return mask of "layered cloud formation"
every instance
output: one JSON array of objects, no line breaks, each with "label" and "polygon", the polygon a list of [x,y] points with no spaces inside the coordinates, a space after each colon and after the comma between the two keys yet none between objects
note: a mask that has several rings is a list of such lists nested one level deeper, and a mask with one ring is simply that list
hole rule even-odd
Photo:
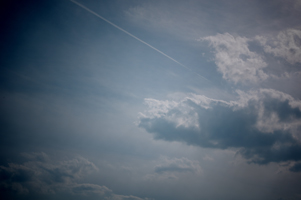
[{"label": "layered cloud formation", "polygon": [[[250,162],[261,164],[266,164],[272,162],[297,162],[301,160],[301,137],[300,133],[301,123],[301,101],[295,99],[289,95],[272,89],[260,89],[260,90],[247,92],[237,91],[239,98],[235,101],[226,101],[211,99],[201,95],[192,94],[181,101],[160,101],[152,99],[145,99],[146,104],[150,107],[149,111],[141,115],[139,126],[143,128],[154,135],[155,139],[160,139],[168,141],[177,141],[184,142],[189,145],[194,145],[207,148],[230,149],[238,149],[239,153],[245,157]],[[290,171],[299,171],[298,163]]]},{"label": "layered cloud formation", "polygon": [[1,179],[0,184],[1,197],[5,199],[41,198],[47,196],[61,195],[66,198],[79,199],[85,199],[89,196],[89,199],[124,200],[142,200],[142,198],[130,195],[130,196],[116,194],[111,190],[105,186],[83,182],[82,179],[89,174],[98,172],[98,168],[93,163],[82,157],[78,157],[70,160],[60,161],[59,162],[49,158],[45,153],[33,153],[29,154],[24,154],[24,156],[27,161],[21,164],[11,163],[6,166],[0,166],[0,175]]}]

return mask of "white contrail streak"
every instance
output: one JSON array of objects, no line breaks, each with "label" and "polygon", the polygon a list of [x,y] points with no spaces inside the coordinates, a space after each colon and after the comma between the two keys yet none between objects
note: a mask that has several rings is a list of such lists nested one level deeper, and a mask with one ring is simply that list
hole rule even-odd
[{"label": "white contrail streak", "polygon": [[[144,41],[137,37],[125,30],[108,20],[101,16],[96,13],[83,5],[73,0],[69,0],[72,2],[76,4],[89,12],[94,15],[108,23],[130,36],[137,40],[153,49],[166,57],[175,62],[181,66],[193,72],[192,70],[183,64],[171,57],[161,51]],[[195,72],[193,73],[195,73],[202,78],[210,82],[209,80]]]}]

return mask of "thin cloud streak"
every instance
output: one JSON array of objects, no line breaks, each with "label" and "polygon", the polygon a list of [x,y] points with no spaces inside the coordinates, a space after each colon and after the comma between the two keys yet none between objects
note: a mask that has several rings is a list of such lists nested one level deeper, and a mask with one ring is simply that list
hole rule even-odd
[{"label": "thin cloud streak", "polygon": [[86,10],[92,14],[103,20],[116,28],[130,36],[144,44],[156,51],[173,61],[183,67],[196,74],[200,77],[208,81],[208,82],[212,82],[203,76],[195,72],[183,64],[171,57],[161,51],[144,41],[137,37],[125,30],[108,20],[101,16],[96,13],[83,5],[73,0],[69,0],[72,2]]}]

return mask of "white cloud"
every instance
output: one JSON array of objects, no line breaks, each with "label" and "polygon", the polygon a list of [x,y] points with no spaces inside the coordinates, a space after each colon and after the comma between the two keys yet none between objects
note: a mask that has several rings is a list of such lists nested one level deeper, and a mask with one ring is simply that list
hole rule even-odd
[{"label": "white cloud", "polygon": [[208,41],[210,45],[215,49],[215,62],[218,68],[218,71],[222,73],[225,80],[231,81],[237,84],[238,83],[256,82],[264,80],[268,78],[268,76],[262,69],[266,67],[267,65],[260,55],[256,53],[249,50],[248,45],[249,39],[244,37],[234,36],[228,33],[223,34],[218,34],[215,36],[210,36],[202,38],[198,41]]},{"label": "white cloud", "polygon": [[[209,98],[203,95],[190,94],[186,97],[178,102],[173,100],[169,101],[169,100],[162,101],[154,99],[148,98],[144,99],[145,103],[148,107],[148,110],[144,113],[140,113],[140,117],[156,118],[154,117],[163,117],[167,120],[177,125],[177,127],[181,126],[199,128],[198,121],[198,115],[194,108],[190,104],[189,102],[193,102],[205,108],[209,108],[212,102],[217,102],[215,103],[221,102],[227,104],[227,102],[221,100],[217,100]],[[177,112],[169,113],[172,109],[177,109]]]},{"label": "white cloud", "polygon": [[269,97],[273,99],[276,99],[282,102],[288,101],[288,104],[293,108],[299,108],[301,111],[301,101],[293,98],[292,96],[283,92],[272,89],[261,89],[257,90],[253,90],[246,92],[239,90],[235,91],[237,92],[239,96],[239,100],[237,101],[233,101],[230,103],[235,104],[245,107],[249,105],[245,103],[253,100],[258,101],[262,101]]},{"label": "white cloud", "polygon": [[[272,132],[278,130],[289,130],[296,134],[297,127],[301,126],[301,121],[298,119],[293,119],[282,121],[280,120],[278,115],[284,114],[283,112],[291,112],[284,109],[292,109],[301,110],[301,101],[294,99],[291,95],[272,89],[260,89],[258,90],[252,90],[245,92],[237,89],[238,99],[235,101],[230,101],[218,100],[209,98],[203,95],[190,94],[186,97],[179,101],[167,100],[163,101],[147,98],[145,101],[149,109],[144,114],[140,112],[141,118],[147,118],[151,119],[158,118],[163,118],[169,122],[174,123],[178,127],[182,126],[187,128],[202,129],[199,125],[199,114],[196,108],[191,104],[194,104],[206,109],[209,109],[217,105],[222,105],[229,107],[235,111],[253,106],[256,110],[257,120],[256,127],[263,132]],[[268,102],[275,103],[276,100],[280,104],[287,104],[287,107],[282,110],[278,110],[280,105],[277,105],[278,107],[269,108],[271,110],[267,110],[271,105],[268,105]]]},{"label": "white cloud", "polygon": [[301,30],[291,29],[287,29],[289,30],[282,31],[275,37],[269,37],[257,36],[256,38],[264,48],[265,52],[273,54],[275,56],[284,58],[288,62],[292,64],[299,63],[301,63]]}]

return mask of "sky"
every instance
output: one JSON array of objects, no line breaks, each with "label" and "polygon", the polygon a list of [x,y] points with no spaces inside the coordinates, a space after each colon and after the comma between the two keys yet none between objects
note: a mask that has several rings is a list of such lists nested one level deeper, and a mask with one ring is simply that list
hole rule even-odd
[{"label": "sky", "polygon": [[178,0],[51,0],[38,1],[6,0],[0,2],[0,52],[0,198],[10,200],[60,199],[123,200],[295,200],[301,200],[301,2],[297,0],[188,0],[184,1]]}]

